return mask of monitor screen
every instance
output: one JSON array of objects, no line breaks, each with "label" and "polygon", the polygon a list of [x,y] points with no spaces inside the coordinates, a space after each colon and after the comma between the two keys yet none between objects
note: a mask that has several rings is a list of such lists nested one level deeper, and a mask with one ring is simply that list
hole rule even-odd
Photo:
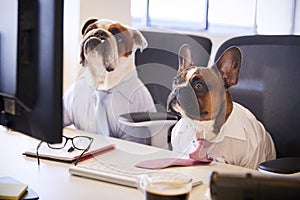
[{"label": "monitor screen", "polygon": [[0,124],[5,126],[13,130],[18,131],[43,141],[51,143],[56,143],[61,141],[62,135],[62,82],[63,60],[63,0],[0,0],[0,85]]}]

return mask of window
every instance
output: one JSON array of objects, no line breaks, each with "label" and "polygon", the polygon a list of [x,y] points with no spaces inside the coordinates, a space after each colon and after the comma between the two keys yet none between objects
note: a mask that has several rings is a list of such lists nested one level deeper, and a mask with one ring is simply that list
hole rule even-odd
[{"label": "window", "polygon": [[182,3],[182,0],[151,0],[149,3],[149,15],[150,25],[156,27],[183,28],[196,29],[200,30],[206,28],[206,16],[207,18],[206,10],[207,4],[206,0],[184,0],[185,3]]},{"label": "window", "polygon": [[229,32],[233,31],[242,32],[253,32],[255,29],[255,18],[256,4],[256,0],[210,0],[209,3],[208,22],[210,30],[223,31]]},{"label": "window", "polygon": [[299,20],[296,20],[297,14],[297,10],[300,11],[300,7],[296,0],[131,0],[132,25],[136,27],[152,27],[191,30],[205,30],[226,33],[248,33],[271,34],[293,34],[300,30]]},{"label": "window", "polygon": [[295,33],[295,22],[296,4],[297,0],[257,0],[257,32],[259,33],[272,34],[278,34],[276,33],[284,34],[288,34]]},{"label": "window", "polygon": [[148,26],[162,28],[188,29],[201,30],[206,29],[207,15],[207,0],[184,0],[184,4],[181,0],[131,0],[131,6],[132,20],[134,25],[139,27],[142,26]]}]

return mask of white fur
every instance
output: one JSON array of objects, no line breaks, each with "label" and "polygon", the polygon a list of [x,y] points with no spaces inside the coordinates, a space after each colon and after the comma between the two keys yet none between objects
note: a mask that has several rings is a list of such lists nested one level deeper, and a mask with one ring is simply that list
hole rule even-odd
[{"label": "white fur", "polygon": [[134,61],[134,55],[130,55],[130,56],[126,58],[124,57],[119,58],[119,62],[118,66],[114,71],[108,72],[105,70],[102,75],[102,76],[99,77],[98,82],[99,83],[97,87],[98,90],[108,90],[123,82],[124,82],[130,79],[135,72],[136,71],[136,67]]},{"label": "white fur", "polygon": [[[135,42],[133,47],[133,51],[137,50],[135,49],[140,49],[142,51],[148,46],[148,42],[147,41],[144,37],[138,30],[131,27],[127,25],[122,24],[122,26],[126,27],[130,33],[133,39],[135,36],[133,35],[137,34],[141,39],[140,42],[142,43],[137,43]],[[100,28],[102,28],[106,30],[113,24],[118,23],[118,22],[113,20],[107,19],[100,19],[96,22],[98,23]]]},{"label": "white fur", "polygon": [[187,73],[186,77],[187,83],[195,72],[196,72],[197,68],[195,67],[190,69],[189,69]]}]

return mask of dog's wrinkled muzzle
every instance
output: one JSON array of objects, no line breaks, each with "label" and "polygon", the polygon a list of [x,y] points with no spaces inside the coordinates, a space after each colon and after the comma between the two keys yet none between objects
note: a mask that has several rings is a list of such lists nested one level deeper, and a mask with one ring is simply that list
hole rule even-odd
[{"label": "dog's wrinkled muzzle", "polygon": [[178,109],[177,108],[178,104],[176,99],[176,95],[175,92],[172,91],[169,95],[167,101],[167,111],[177,115],[180,115],[180,113]]},{"label": "dog's wrinkled muzzle", "polygon": [[180,113],[181,115],[185,115],[190,118],[193,119],[199,120],[200,118],[200,110],[197,98],[192,88],[189,84],[185,86],[183,86],[175,87],[171,93],[168,98],[168,110],[176,114]]},{"label": "dog's wrinkled muzzle", "polygon": [[112,60],[117,58],[112,58],[112,53],[113,45],[110,43],[112,43],[112,39],[102,35],[97,36],[97,34],[94,36],[92,36],[87,39],[84,43],[84,53],[87,58],[92,54],[96,52],[100,55],[103,61],[103,64],[108,72],[113,71],[114,69],[113,64],[114,60]]}]

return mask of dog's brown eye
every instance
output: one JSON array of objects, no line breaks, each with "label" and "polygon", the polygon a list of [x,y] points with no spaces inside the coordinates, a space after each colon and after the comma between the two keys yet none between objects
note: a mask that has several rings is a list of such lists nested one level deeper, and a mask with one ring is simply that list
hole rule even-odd
[{"label": "dog's brown eye", "polygon": [[121,31],[116,27],[110,27],[108,30],[114,35],[116,35],[120,33]]},{"label": "dog's brown eye", "polygon": [[204,88],[204,84],[201,82],[199,81],[195,83],[194,87],[195,89],[199,90]]}]

